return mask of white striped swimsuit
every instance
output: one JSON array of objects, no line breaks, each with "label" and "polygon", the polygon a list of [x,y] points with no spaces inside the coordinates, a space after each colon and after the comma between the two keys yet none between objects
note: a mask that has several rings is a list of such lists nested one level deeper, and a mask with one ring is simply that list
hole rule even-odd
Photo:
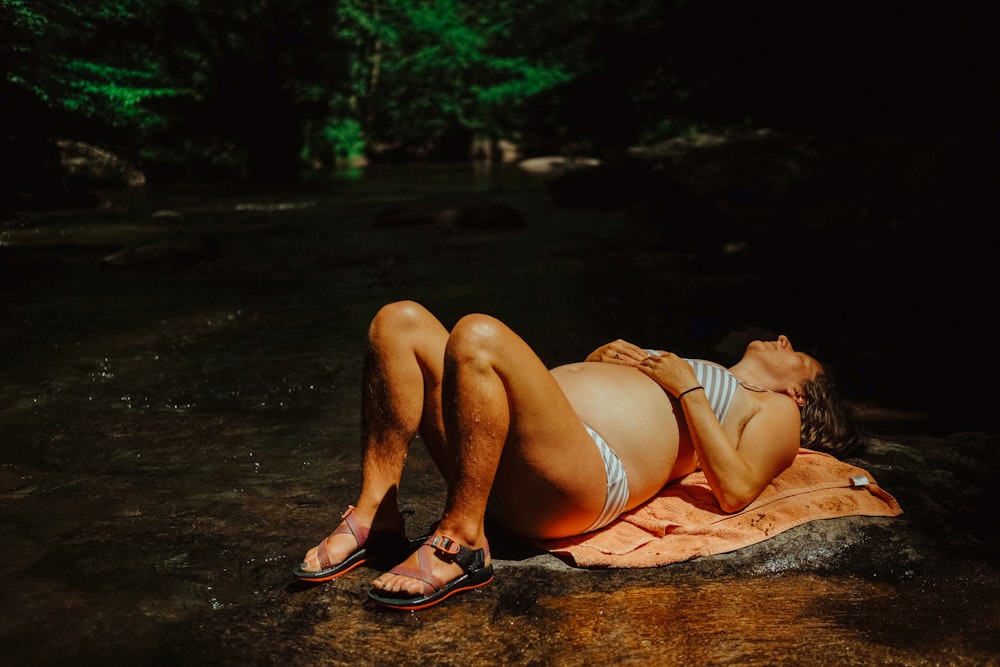
[{"label": "white striped swimsuit", "polygon": [[583,532],[591,532],[607,525],[617,518],[623,511],[629,499],[629,486],[626,473],[619,457],[601,436],[588,425],[582,424],[595,442],[603,460],[606,474],[606,501],[600,516]]},{"label": "white striped swimsuit", "polygon": [[[590,427],[584,424],[588,432],[595,441],[605,466],[607,481],[606,503],[601,514],[585,532],[596,530],[608,524],[619,516],[624,509],[629,499],[629,490],[627,477],[619,457],[603,438]],[[721,424],[724,420],[737,389],[742,382],[724,368],[701,360],[685,359],[692,367],[699,382],[704,388],[712,408]]]},{"label": "white striped swimsuit", "polygon": [[708,362],[692,359],[685,359],[692,367],[698,380],[699,384],[703,386],[712,408],[721,424],[724,420],[737,389],[742,382],[726,369]]},{"label": "white striped swimsuit", "polygon": [[[597,530],[611,523],[623,512],[629,498],[629,488],[627,476],[619,457],[601,436],[587,424],[582,424],[594,441],[602,458],[606,474],[606,501],[602,512],[584,533]],[[742,382],[726,369],[701,360],[685,359],[692,367],[699,382],[704,388],[712,408],[720,422],[724,420],[736,391]],[[498,495],[495,490],[490,495],[488,509],[491,515],[503,522]]]}]

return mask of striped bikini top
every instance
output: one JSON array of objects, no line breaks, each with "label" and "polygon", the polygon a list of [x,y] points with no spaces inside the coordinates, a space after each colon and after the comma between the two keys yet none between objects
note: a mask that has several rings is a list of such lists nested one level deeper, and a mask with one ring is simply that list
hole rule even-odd
[{"label": "striped bikini top", "polygon": [[[699,383],[703,386],[712,408],[721,424],[724,420],[737,389],[743,383],[725,368],[704,361],[692,359],[684,359],[692,366]],[[756,385],[749,385],[749,388],[757,389]]]}]

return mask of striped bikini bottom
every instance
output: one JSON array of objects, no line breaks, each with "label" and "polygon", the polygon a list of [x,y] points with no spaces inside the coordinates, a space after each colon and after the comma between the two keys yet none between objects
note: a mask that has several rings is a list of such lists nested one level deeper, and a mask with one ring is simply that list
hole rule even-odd
[{"label": "striped bikini bottom", "polygon": [[[606,474],[606,498],[604,507],[601,513],[593,523],[583,533],[594,531],[611,523],[623,512],[629,498],[629,488],[627,476],[620,459],[614,451],[599,434],[587,425],[582,424],[594,441],[601,455]],[[498,494],[495,489],[490,493],[487,512],[493,518],[504,523]]]}]

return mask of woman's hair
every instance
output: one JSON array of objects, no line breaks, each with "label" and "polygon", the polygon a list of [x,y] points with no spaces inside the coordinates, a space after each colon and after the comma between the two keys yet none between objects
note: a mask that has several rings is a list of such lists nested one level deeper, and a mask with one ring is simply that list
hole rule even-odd
[{"label": "woman's hair", "polygon": [[801,418],[800,441],[801,447],[828,453],[840,459],[862,453],[870,443],[871,439],[855,413],[838,397],[833,380],[826,372],[818,375],[812,380],[806,380],[802,386],[806,402],[800,412]]}]

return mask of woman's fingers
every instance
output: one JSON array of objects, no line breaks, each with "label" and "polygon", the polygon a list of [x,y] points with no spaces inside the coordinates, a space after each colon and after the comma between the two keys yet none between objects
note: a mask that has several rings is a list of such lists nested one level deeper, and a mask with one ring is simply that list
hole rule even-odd
[{"label": "woman's fingers", "polygon": [[626,365],[635,366],[648,356],[648,351],[624,340],[617,340],[609,345],[604,356],[605,360]]}]

